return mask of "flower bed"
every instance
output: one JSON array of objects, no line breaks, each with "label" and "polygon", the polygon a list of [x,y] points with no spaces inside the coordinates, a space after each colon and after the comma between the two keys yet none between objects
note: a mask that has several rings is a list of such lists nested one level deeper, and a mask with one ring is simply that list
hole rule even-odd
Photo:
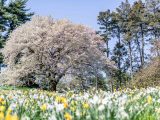
[{"label": "flower bed", "polygon": [[127,89],[122,91],[118,91],[113,93],[109,92],[100,91],[94,92],[96,91],[92,91],[76,94],[75,95],[72,91],[64,93],[56,93],[39,90],[33,89],[26,90],[28,89],[22,90],[17,89],[15,90],[0,90],[0,120],[30,120],[88,120],[158,120],[160,117],[160,87],[154,88],[140,89],[131,90]]}]

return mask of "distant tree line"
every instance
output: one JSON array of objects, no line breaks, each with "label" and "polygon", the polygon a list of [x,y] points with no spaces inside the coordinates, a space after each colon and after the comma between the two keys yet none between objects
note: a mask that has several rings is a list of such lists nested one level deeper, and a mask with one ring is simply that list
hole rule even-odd
[{"label": "distant tree line", "polygon": [[[153,57],[160,56],[160,49],[158,45],[158,44],[160,40],[160,0],[145,0],[145,2],[142,2],[142,0],[137,1],[132,4],[129,3],[128,0],[125,0],[125,1],[121,3],[119,7],[117,7],[115,11],[108,10],[100,12],[98,16],[98,19],[99,29],[98,33],[102,36],[106,46],[106,49],[103,51],[106,53],[106,57],[109,58],[114,61],[118,69],[116,76],[117,82],[117,87],[121,86],[126,80],[128,74],[130,78],[133,79],[135,73],[143,69],[148,61]],[[110,47],[110,43],[114,41],[116,39],[116,43],[113,49]]]}]

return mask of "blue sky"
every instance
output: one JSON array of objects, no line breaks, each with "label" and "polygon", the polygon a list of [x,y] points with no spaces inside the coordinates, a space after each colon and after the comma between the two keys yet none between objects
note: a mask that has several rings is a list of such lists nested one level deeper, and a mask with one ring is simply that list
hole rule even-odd
[{"label": "blue sky", "polygon": [[[32,11],[39,15],[46,16],[52,16],[53,18],[60,19],[64,19],[62,18],[68,19],[75,23],[78,23],[86,25],[97,30],[98,30],[97,20],[97,16],[100,11],[104,11],[108,9],[114,10],[123,0],[29,0],[27,4],[27,7],[31,9],[31,11]],[[132,3],[136,0],[128,0]]]}]

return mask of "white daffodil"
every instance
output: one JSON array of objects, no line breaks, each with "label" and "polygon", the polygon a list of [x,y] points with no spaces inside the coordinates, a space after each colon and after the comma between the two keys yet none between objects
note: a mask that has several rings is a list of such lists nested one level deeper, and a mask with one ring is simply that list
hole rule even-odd
[{"label": "white daffodil", "polygon": [[100,105],[98,108],[99,111],[103,111],[105,108],[105,106],[104,105]]}]

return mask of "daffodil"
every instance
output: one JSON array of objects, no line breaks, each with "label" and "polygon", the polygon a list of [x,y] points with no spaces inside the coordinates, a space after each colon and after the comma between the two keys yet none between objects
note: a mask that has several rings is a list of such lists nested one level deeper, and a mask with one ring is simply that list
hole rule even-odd
[{"label": "daffodil", "polygon": [[3,120],[4,118],[4,113],[2,112],[0,112],[0,120]]},{"label": "daffodil", "polygon": [[83,108],[88,109],[89,108],[89,104],[87,103],[83,103]]},{"label": "daffodil", "polygon": [[72,117],[69,113],[65,113],[64,117],[65,119],[66,120],[72,120]]},{"label": "daffodil", "polygon": [[0,103],[3,101],[5,100],[2,98],[0,98]]},{"label": "daffodil", "polygon": [[56,96],[55,100],[56,102],[60,102],[60,97],[58,96]]},{"label": "daffodil", "polygon": [[16,114],[11,116],[11,120],[19,120],[18,116]]},{"label": "daffodil", "polygon": [[61,101],[62,103],[66,103],[67,101],[68,100],[64,97],[61,97]]},{"label": "daffodil", "polygon": [[76,111],[76,107],[70,107],[71,111],[74,112]]},{"label": "daffodil", "polygon": [[16,114],[12,115],[11,114],[7,114],[5,120],[19,120],[18,116]]},{"label": "daffodil", "polygon": [[48,105],[44,104],[40,107],[42,111],[46,111],[47,110],[47,106]]},{"label": "daffodil", "polygon": [[7,114],[9,114],[13,111],[11,110],[13,109],[9,108],[8,107]]},{"label": "daffodil", "polygon": [[66,107],[67,109],[68,105],[67,103],[63,103],[65,109]]},{"label": "daffodil", "polygon": [[0,106],[0,112],[3,112],[5,110],[5,106]]},{"label": "daffodil", "polygon": [[4,105],[6,104],[6,101],[2,101],[1,104]]},{"label": "daffodil", "polygon": [[77,105],[77,101],[72,100],[71,103],[71,105],[76,106]]},{"label": "daffodil", "polygon": [[153,97],[149,96],[147,98],[147,103],[150,104],[152,103],[152,98]]}]

